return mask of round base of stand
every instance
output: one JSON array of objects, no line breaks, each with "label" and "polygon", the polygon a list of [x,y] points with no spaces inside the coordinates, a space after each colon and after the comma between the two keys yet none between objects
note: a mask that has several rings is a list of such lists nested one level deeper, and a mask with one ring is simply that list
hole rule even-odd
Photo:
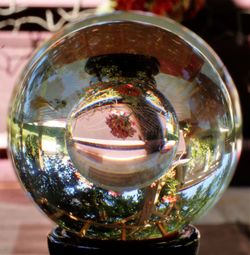
[{"label": "round base of stand", "polygon": [[192,226],[187,226],[180,235],[176,236],[173,238],[165,238],[145,240],[129,241],[105,240],[95,240],[69,235],[63,230],[59,227],[55,228],[48,236],[48,243],[50,255],[103,255],[107,254],[109,255],[114,254],[118,255],[122,254],[126,254],[131,255],[137,252],[141,254],[174,255],[197,255],[198,253],[200,235],[198,230]]}]

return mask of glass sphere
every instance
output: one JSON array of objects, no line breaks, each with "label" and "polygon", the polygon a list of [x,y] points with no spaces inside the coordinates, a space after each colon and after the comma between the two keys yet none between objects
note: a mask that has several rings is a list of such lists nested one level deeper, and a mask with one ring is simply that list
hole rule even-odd
[{"label": "glass sphere", "polygon": [[9,116],[9,139],[10,153],[20,179],[27,191],[45,214],[64,229],[83,237],[94,239],[115,239],[130,240],[159,238],[178,231],[201,215],[216,202],[231,180],[241,149],[241,115],[237,91],[227,71],[219,59],[204,41],[182,26],[166,18],[136,13],[113,13],[108,15],[94,17],[69,26],[54,36],[36,52],[24,71],[17,85],[13,98]]}]

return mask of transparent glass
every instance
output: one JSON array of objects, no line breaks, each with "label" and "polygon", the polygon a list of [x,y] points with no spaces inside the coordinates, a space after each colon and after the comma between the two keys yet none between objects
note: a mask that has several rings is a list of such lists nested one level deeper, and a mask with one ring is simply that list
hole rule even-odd
[{"label": "transparent glass", "polygon": [[118,239],[127,240],[159,238],[178,231],[202,214],[216,202],[231,180],[241,149],[241,115],[238,95],[231,78],[219,59],[204,41],[187,29],[169,19],[140,13],[114,13],[103,16],[96,16],[67,27],[40,48],[29,62],[20,79],[14,92],[9,117],[9,141],[10,153],[18,175],[25,188],[45,214],[63,228],[84,237],[95,239]]}]

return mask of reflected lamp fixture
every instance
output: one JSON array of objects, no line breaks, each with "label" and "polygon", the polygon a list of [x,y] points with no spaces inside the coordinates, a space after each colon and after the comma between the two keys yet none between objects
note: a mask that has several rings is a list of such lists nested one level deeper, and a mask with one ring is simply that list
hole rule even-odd
[{"label": "reflected lamp fixture", "polygon": [[231,78],[221,61],[209,46],[200,38],[188,29],[169,19],[147,14],[117,12],[100,16],[96,16],[68,26],[54,36],[37,51],[26,67],[19,81],[13,97],[9,115],[9,146],[13,162],[21,182],[34,201],[47,216],[59,226],[48,235],[50,254],[116,254],[137,249],[144,251],[156,251],[160,254],[197,254],[199,239],[199,231],[190,224],[215,204],[231,180],[241,149],[241,115],[238,94]]}]

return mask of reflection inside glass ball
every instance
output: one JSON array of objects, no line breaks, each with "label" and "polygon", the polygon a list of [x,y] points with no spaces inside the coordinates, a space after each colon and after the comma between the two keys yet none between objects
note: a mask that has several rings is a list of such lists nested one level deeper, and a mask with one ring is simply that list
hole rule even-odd
[{"label": "reflection inside glass ball", "polygon": [[[206,45],[201,45],[200,39],[193,38],[194,47],[188,40],[194,35],[185,29],[178,29],[183,36],[176,35],[179,25],[164,19],[159,22],[159,18],[135,14],[120,14],[99,17],[100,23],[94,18],[90,21],[86,20],[69,28],[37,53],[28,66],[13,97],[9,120],[9,141],[11,154],[16,170],[28,193],[39,206],[53,221],[64,229],[80,236],[93,239],[140,240],[167,237],[170,233],[177,232],[212,206],[229,182],[236,164],[239,151],[240,123],[239,103],[230,77],[226,86],[218,71],[205,54],[211,55],[210,48],[205,52]],[[131,15],[133,21],[111,21],[109,18],[122,20]],[[135,21],[143,18],[143,22]]]},{"label": "reflection inside glass ball", "polygon": [[72,160],[82,175],[92,182],[101,187],[118,191],[129,190],[146,186],[150,184],[168,171],[174,157],[178,143],[178,121],[173,108],[165,96],[157,90],[157,85],[153,77],[153,72],[157,70],[157,63],[155,59],[139,55],[118,54],[91,58],[86,66],[94,76],[90,86],[86,88],[83,98],[73,109],[68,120],[67,130],[67,147]]}]

